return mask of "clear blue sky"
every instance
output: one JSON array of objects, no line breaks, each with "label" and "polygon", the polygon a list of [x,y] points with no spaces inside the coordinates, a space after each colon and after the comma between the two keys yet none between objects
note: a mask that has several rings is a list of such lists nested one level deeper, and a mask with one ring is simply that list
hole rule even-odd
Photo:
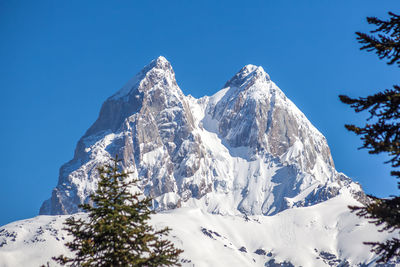
[{"label": "clear blue sky", "polygon": [[42,202],[50,196],[52,188],[57,184],[59,166],[72,159],[76,143],[97,117],[101,104],[152,59],[162,54],[171,62],[175,70],[178,82],[184,93],[198,97],[215,93],[240,67],[250,63],[263,66],[277,84],[327,138],[337,169],[361,183],[367,193],[383,196],[397,194],[396,181],[389,174],[390,168],[382,163],[385,157],[370,155],[364,150],[356,150],[362,142],[343,128],[344,123],[362,123],[366,116],[353,114],[352,110],[338,101],[338,94],[357,96],[367,95],[400,82],[399,68],[387,65],[372,54],[360,50],[354,32],[371,30],[365,20],[366,15],[384,17],[388,11],[400,12],[400,2],[396,0],[375,1],[369,0],[349,0],[219,1],[0,1],[0,114],[1,118],[0,139],[1,152],[0,157],[0,225],[16,220],[36,216]]}]

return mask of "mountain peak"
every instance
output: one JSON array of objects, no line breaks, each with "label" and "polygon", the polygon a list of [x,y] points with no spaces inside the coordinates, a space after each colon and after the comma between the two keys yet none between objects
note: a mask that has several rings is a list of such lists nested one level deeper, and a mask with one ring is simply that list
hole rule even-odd
[{"label": "mountain peak", "polygon": [[263,68],[263,67],[250,64],[249,64],[247,65],[246,65],[238,72],[226,83],[225,87],[239,87],[250,82],[255,82],[256,80],[265,81],[270,81],[270,78]]},{"label": "mountain peak", "polygon": [[172,67],[170,63],[165,57],[161,56],[159,56],[159,57],[153,60],[145,67],[144,68],[145,72],[154,68],[159,69],[168,70],[172,70]]},{"label": "mountain peak", "polygon": [[172,66],[168,60],[164,56],[160,56],[153,60],[147,65],[137,74],[130,80],[116,93],[110,98],[113,100],[120,99],[130,94],[130,92],[138,87],[141,81],[147,78],[154,80],[159,80],[166,76],[170,80],[174,83],[176,83],[175,78],[175,74],[173,70]]},{"label": "mountain peak", "polygon": [[157,61],[159,63],[170,63],[168,61],[164,56],[160,55],[157,59],[154,60]]},{"label": "mountain peak", "polygon": [[261,66],[257,66],[252,64],[248,64],[244,66],[239,72],[250,73],[254,71],[261,70],[259,71],[263,71],[265,72],[263,68]]}]

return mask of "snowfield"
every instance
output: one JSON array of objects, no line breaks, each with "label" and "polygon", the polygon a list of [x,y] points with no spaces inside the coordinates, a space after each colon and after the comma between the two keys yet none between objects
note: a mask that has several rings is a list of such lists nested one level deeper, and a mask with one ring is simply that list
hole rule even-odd
[{"label": "snowfield", "polygon": [[[374,266],[375,257],[362,242],[384,240],[390,234],[378,232],[375,226],[349,212],[347,205],[360,205],[349,194],[341,194],[336,197],[319,204],[309,207],[302,207],[289,209],[272,216],[239,216],[212,214],[197,208],[181,208],[159,213],[153,216],[151,223],[157,228],[169,226],[172,230],[169,237],[179,248],[183,248],[184,252],[181,257],[183,266],[339,266]],[[62,215],[50,216],[42,215],[31,219],[14,222],[0,228],[0,266],[4,267],[21,266],[38,266],[50,260],[51,266],[58,266],[49,259],[59,254],[72,255],[62,244],[71,238],[62,230],[64,220],[71,215]],[[73,216],[85,216],[84,212]],[[293,264],[291,265],[272,265],[277,264]]]}]

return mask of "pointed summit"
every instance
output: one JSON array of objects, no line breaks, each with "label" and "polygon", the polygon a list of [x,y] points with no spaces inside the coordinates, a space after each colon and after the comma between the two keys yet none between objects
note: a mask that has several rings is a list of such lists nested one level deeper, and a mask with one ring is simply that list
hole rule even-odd
[{"label": "pointed summit", "polygon": [[139,87],[146,80],[153,84],[157,83],[161,81],[177,85],[176,84],[175,75],[172,66],[168,60],[164,56],[160,56],[153,60],[147,65],[137,74],[130,80],[116,93],[109,98],[112,100],[123,98],[127,99],[129,95]]},{"label": "pointed summit", "polygon": [[152,61],[153,62],[157,63],[156,64],[156,66],[161,67],[161,68],[165,66],[171,67],[171,65],[169,61],[163,56],[159,56],[158,58]]},{"label": "pointed summit", "polygon": [[159,57],[153,60],[146,66],[145,66],[141,72],[141,73],[145,73],[149,71],[154,68],[157,69],[168,71],[173,71],[172,67],[170,63],[165,57],[161,56],[159,56]]},{"label": "pointed summit", "polygon": [[225,85],[225,87],[240,87],[245,84],[252,83],[253,83],[257,80],[262,81],[270,81],[270,77],[269,76],[264,70],[261,66],[251,65],[253,64],[249,64],[245,66],[230,79]]},{"label": "pointed summit", "polygon": [[163,56],[159,56],[148,64],[116,93],[107,99],[103,104],[97,121],[89,128],[84,137],[106,130],[116,131],[121,125],[126,118],[140,111],[143,106],[154,105],[159,105],[159,108],[168,106],[172,103],[176,103],[181,102],[183,98],[183,94],[175,79],[175,74],[170,63]]}]

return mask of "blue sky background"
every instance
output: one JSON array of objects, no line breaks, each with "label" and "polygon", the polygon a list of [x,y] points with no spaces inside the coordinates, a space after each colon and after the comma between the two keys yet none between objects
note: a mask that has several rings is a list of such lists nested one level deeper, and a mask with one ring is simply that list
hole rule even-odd
[{"label": "blue sky background", "polygon": [[360,50],[354,32],[371,30],[364,17],[369,16],[385,17],[388,11],[400,12],[400,2],[396,0],[375,1],[369,0],[349,0],[215,1],[0,1],[0,146],[2,150],[0,154],[0,226],[15,220],[36,216],[43,201],[50,197],[52,188],[57,184],[59,167],[72,158],[76,143],[97,117],[102,102],[115,92],[144,66],[159,55],[165,56],[174,66],[178,83],[185,94],[191,94],[197,97],[213,94],[244,65],[249,63],[263,66],[277,84],[327,138],[337,169],[361,183],[367,193],[383,196],[398,193],[395,179],[389,175],[390,167],[382,164],[384,156],[369,155],[365,150],[356,150],[361,144],[359,139],[344,129],[344,123],[363,123],[366,115],[354,114],[352,110],[338,101],[338,95],[364,96],[399,83],[399,68],[387,65],[373,54]]}]

